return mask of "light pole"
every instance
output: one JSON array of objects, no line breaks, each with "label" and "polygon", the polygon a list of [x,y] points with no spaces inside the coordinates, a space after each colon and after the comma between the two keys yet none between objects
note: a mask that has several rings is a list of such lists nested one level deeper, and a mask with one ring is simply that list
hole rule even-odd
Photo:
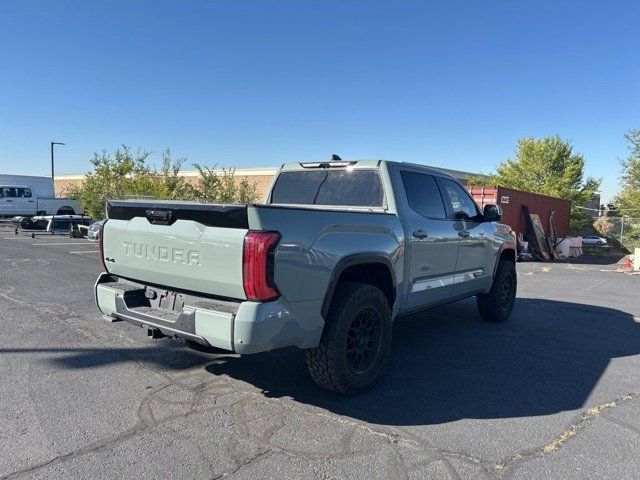
[{"label": "light pole", "polygon": [[59,142],[50,142],[51,148],[51,173],[52,181],[54,178],[54,145],[65,145],[65,143]]}]

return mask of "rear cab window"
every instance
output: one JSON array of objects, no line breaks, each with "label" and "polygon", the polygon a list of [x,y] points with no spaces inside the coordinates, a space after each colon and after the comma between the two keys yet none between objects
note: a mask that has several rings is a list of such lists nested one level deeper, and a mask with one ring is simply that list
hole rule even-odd
[{"label": "rear cab window", "polygon": [[385,207],[385,201],[384,190],[378,169],[347,168],[325,168],[302,170],[284,171],[279,174],[271,193],[270,204],[347,206],[354,207]]}]

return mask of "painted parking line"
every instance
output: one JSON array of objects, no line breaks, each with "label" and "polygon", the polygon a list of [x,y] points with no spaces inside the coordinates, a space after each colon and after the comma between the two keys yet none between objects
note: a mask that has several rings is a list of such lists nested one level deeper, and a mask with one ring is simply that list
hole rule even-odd
[{"label": "painted parking line", "polygon": [[12,237],[3,237],[3,240],[31,240],[31,238],[29,237],[16,236]]},{"label": "painted parking line", "polygon": [[99,253],[98,250],[89,250],[85,251],[72,251],[66,253],[77,254],[96,253]]}]

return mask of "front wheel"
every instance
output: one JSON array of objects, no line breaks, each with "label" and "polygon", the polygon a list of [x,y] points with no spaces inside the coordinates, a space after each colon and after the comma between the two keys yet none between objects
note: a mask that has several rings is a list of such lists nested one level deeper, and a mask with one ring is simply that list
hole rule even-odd
[{"label": "front wheel", "polygon": [[306,350],[305,356],[308,369],[312,377],[317,384],[330,390],[352,396],[373,387],[389,358],[392,332],[391,312],[387,299],[380,289],[368,284],[345,282],[338,285],[328,314],[320,343],[317,348]]},{"label": "front wheel", "polygon": [[509,319],[512,312],[515,302],[517,287],[517,277],[514,263],[510,261],[500,259],[494,279],[492,287],[489,293],[478,295],[477,302],[478,311],[483,319],[494,322],[503,322]]}]

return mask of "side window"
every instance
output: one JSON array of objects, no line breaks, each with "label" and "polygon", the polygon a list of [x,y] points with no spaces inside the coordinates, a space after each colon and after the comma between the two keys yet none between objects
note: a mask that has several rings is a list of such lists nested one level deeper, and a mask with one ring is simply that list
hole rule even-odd
[{"label": "side window", "polygon": [[17,191],[17,196],[20,197],[26,198],[31,197],[31,193],[30,189],[24,188],[18,188]]},{"label": "side window", "polygon": [[444,177],[441,181],[444,189],[444,194],[453,214],[453,219],[469,219],[478,217],[480,213],[475,203],[463,188],[457,183]]},{"label": "side window", "polygon": [[33,197],[32,196],[32,193],[30,189],[28,189],[28,188],[24,190],[24,197],[29,198]]},{"label": "side window", "polygon": [[18,196],[17,193],[17,188],[10,187],[12,188],[7,188],[3,189],[5,190],[4,196],[6,197],[15,198]]},{"label": "side window", "polygon": [[431,175],[423,174],[407,171],[402,171],[401,174],[409,205],[415,212],[425,217],[437,219],[446,219],[446,214],[442,198],[437,184],[435,178]]}]

